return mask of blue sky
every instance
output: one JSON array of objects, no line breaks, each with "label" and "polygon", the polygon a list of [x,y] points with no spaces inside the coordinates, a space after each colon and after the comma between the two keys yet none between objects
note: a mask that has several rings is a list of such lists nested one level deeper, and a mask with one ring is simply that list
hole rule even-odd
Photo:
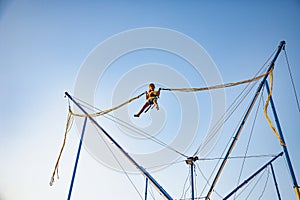
[{"label": "blue sky", "polygon": [[[72,93],[80,68],[92,50],[108,38],[121,32],[136,28],[157,27],[178,31],[193,39],[205,49],[216,65],[224,83],[237,81],[249,78],[254,75],[267,59],[282,39],[287,42],[286,48],[291,66],[296,87],[299,95],[300,76],[299,66],[300,34],[300,2],[295,0],[281,1],[215,1],[211,2],[199,1],[116,1],[112,2],[98,1],[51,1],[27,1],[23,0],[9,1],[0,1],[0,88],[1,92],[0,125],[1,129],[0,152],[1,157],[0,176],[0,199],[62,199],[66,198],[79,138],[75,127],[70,133],[60,167],[60,178],[52,188],[48,184],[62,140],[67,112],[67,100],[62,97],[65,91]],[[100,164],[87,149],[83,149],[80,161],[73,195],[73,199],[119,199],[140,199],[124,174],[115,171]],[[300,182],[300,164],[297,153],[300,140],[298,132],[299,115],[283,54],[280,55],[274,73],[274,98],[297,177]],[[196,80],[193,71],[185,71],[189,64],[165,52],[147,50],[125,55],[112,65],[104,80],[116,81],[122,78],[122,72],[143,64],[152,62],[165,64],[172,66],[190,82],[193,87],[203,86],[203,79]],[[186,165],[182,163],[154,173],[158,180],[176,198],[180,198],[188,171]],[[263,119],[262,107],[259,113],[257,134],[253,135],[252,153],[263,154],[280,152],[280,146]],[[278,173],[283,199],[296,199],[292,189],[292,184],[282,157],[274,166]],[[210,156],[217,156],[228,139],[227,132],[231,134],[246,106],[247,101],[221,134],[219,142]],[[167,104],[176,100],[173,94],[169,94],[159,100],[162,107],[169,118],[167,129],[172,130],[168,125],[178,119],[179,108]],[[103,108],[111,103],[109,96],[112,89],[109,82],[98,87],[96,97],[97,107]],[[222,178],[218,191],[223,195],[227,194],[237,183],[230,183],[232,172],[228,171]],[[205,118],[205,105],[201,102],[202,94],[196,94],[201,111],[201,127],[206,131],[209,120]],[[226,89],[227,106],[242,88]],[[274,198],[274,189],[270,176],[266,193],[262,199]],[[143,194],[144,177],[135,175],[131,177]],[[233,155],[240,155],[246,144],[247,137],[245,134]],[[263,164],[266,160],[254,161],[248,175]],[[201,161],[200,165],[208,174],[214,164]],[[145,103],[141,100],[129,107],[130,112],[137,110]],[[147,115],[139,121],[132,119],[136,123],[147,124],[151,118]],[[130,151],[136,151],[132,146],[135,141],[122,142]],[[198,195],[204,180],[198,173]],[[152,117],[159,116],[159,112],[152,110]],[[143,86],[136,86],[137,91],[143,91]],[[241,165],[233,160],[233,165],[227,168]],[[204,92],[206,102],[209,94]],[[214,199],[221,199],[215,194]],[[254,191],[259,195],[261,190]],[[105,123],[108,128],[113,128]]]}]

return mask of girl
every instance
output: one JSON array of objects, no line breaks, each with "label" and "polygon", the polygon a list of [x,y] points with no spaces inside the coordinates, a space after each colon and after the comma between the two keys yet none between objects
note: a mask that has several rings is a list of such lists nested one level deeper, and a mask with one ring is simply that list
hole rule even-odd
[{"label": "girl", "polygon": [[139,117],[142,112],[144,112],[144,111],[148,106],[152,106],[154,104],[157,110],[159,110],[159,107],[157,103],[158,96],[159,98],[161,88],[160,87],[158,91],[155,91],[155,86],[152,82],[151,84],[150,82],[148,92],[146,92],[146,97],[147,101],[139,112],[139,113],[134,115],[134,117]]}]

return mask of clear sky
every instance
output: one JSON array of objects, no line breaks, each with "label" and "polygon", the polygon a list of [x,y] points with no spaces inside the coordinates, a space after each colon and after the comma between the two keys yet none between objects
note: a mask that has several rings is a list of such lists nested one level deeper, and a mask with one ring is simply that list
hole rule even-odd
[{"label": "clear sky", "polygon": [[[48,183],[62,142],[67,114],[67,101],[64,97],[64,92],[68,91],[73,95],[82,68],[94,49],[112,36],[135,28],[154,27],[172,30],[185,35],[202,46],[213,61],[223,82],[234,82],[252,77],[270,56],[281,40],[286,40],[286,49],[298,94],[300,94],[300,39],[300,4],[299,0],[274,1],[75,1],[51,1],[0,0],[0,80],[1,102],[0,115],[0,200],[31,199],[66,199],[70,182],[79,140],[78,131],[74,125],[70,132],[59,170],[60,177],[51,188]],[[103,109],[120,102],[147,89],[147,84],[152,79],[147,76],[147,69],[154,70],[153,79],[160,86],[178,87],[186,85],[196,87],[205,86],[206,77],[202,77],[191,68],[191,63],[169,52],[144,48],[144,51],[131,52],[114,61],[102,77],[96,88],[94,103],[96,107]],[[152,110],[138,119],[131,117],[143,104],[145,100],[139,100],[128,107],[127,117],[130,122],[142,128],[154,123],[159,124],[157,137],[169,143],[176,137],[170,133],[179,128],[178,121],[188,118],[187,126],[197,125],[196,139],[186,153],[193,154],[207,130],[211,115],[209,93],[196,94],[192,97],[163,91],[160,101],[161,111]],[[124,173],[117,172],[99,162],[98,154],[85,145],[80,158],[73,192],[72,199],[141,199]],[[298,110],[283,53],[279,57],[274,73],[274,99],[297,178],[300,183],[299,139],[299,130],[300,114]],[[248,155],[275,154],[281,151],[280,145],[267,125],[260,107]],[[157,179],[175,199],[179,199],[187,188],[184,184],[188,175],[188,167],[183,161],[152,173]],[[106,120],[98,119],[132,155],[150,153],[160,147],[146,140],[132,137],[126,138],[123,133],[129,134]],[[242,160],[234,160],[226,168],[216,189],[223,198],[237,185],[237,180]],[[252,93],[224,128],[216,145],[207,157],[219,157],[251,97]],[[292,182],[283,158],[279,158],[274,165],[283,199],[296,199],[292,186]],[[274,186],[270,171],[265,171],[249,199],[258,199],[267,183],[265,192],[261,199],[276,199]],[[244,154],[254,117],[253,112],[244,134],[232,155],[239,156]],[[245,168],[241,180],[242,181],[271,158],[253,158],[249,168]],[[226,105],[228,106],[244,87],[226,89]],[[199,161],[199,167],[207,178],[216,162],[212,161]],[[144,190],[144,178],[140,175],[131,175],[132,181],[143,196]],[[206,180],[197,169],[197,195],[201,197],[201,192]],[[200,115],[198,125],[189,114],[198,110],[189,102],[195,97]],[[164,76],[155,71],[166,67],[175,73],[164,74],[171,82],[165,83],[161,80]],[[132,92],[123,97],[116,88],[125,86]],[[238,199],[244,199],[254,186],[253,182]],[[135,76],[133,80],[125,76],[134,70]],[[213,194],[213,199],[222,199],[217,194]],[[186,100],[187,104],[180,102],[181,97]],[[176,76],[185,78],[177,81]],[[123,44],[116,44],[117,50]],[[179,162],[185,158],[178,157]],[[161,198],[155,191],[157,199]],[[106,159],[109,152],[105,151]],[[174,43],[174,48],[179,46]],[[186,197],[190,197],[188,191]]]}]

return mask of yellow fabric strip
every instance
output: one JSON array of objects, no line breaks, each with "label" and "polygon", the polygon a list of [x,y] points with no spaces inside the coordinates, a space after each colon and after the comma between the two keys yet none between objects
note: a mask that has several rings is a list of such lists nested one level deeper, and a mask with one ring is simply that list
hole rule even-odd
[{"label": "yellow fabric strip", "polygon": [[64,136],[63,143],[58,157],[53,171],[51,179],[49,184],[51,185],[49,186],[52,186],[54,182],[55,176],[56,174],[58,179],[59,178],[58,173],[58,168],[60,159],[66,143],[67,135],[69,131],[71,126],[72,112],[70,108],[69,107],[69,111],[67,119],[65,131]]},{"label": "yellow fabric strip", "polygon": [[270,91],[267,98],[264,108],[264,115],[269,125],[272,130],[282,146],[286,146],[286,145],[282,140],[277,130],[274,126],[268,115],[267,111],[267,107],[268,108],[272,93],[273,87],[273,75],[272,71],[274,70],[271,70],[270,77]]},{"label": "yellow fabric strip", "polygon": [[218,89],[224,88],[231,87],[247,83],[252,82],[258,80],[267,75],[269,74],[267,73],[266,73],[259,76],[255,77],[254,78],[241,81],[233,83],[229,83],[217,85],[213,86],[197,88],[162,88],[162,90],[174,91],[189,92],[194,92],[207,90]]},{"label": "yellow fabric strip", "polygon": [[297,200],[300,200],[300,194],[298,186],[294,186],[294,189],[296,194]]}]

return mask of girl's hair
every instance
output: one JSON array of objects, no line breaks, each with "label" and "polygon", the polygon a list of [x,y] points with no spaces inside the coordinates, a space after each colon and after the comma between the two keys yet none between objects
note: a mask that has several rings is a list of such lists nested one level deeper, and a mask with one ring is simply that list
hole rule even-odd
[{"label": "girl's hair", "polygon": [[155,88],[155,87],[154,83],[150,83],[149,86]]}]

